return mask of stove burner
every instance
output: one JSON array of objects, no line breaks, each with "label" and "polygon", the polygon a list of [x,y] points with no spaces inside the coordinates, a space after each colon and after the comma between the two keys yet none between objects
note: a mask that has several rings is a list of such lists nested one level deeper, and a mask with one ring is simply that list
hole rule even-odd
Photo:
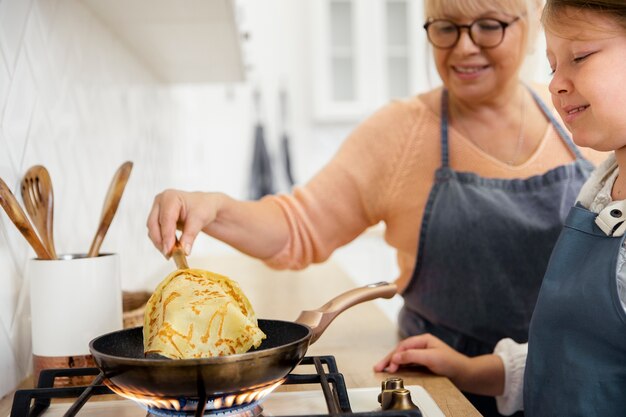
[{"label": "stove burner", "polygon": [[[252,403],[240,406],[236,406],[228,408],[221,408],[217,409],[213,408],[208,402],[203,416],[230,417],[259,417],[263,411],[260,402]],[[141,404],[142,407],[148,411],[148,416],[169,417],[185,417],[195,415],[198,407],[198,400],[190,400],[179,410],[174,410],[164,409],[148,406]]]},{"label": "stove burner", "polygon": [[240,416],[255,417],[247,411],[255,409],[266,396],[283,383],[286,379],[282,379],[273,383],[236,394],[231,394],[206,398],[193,397],[189,398],[183,397],[174,398],[160,397],[151,393],[143,392],[139,393],[121,389],[105,380],[105,384],[114,392],[121,396],[134,401],[147,410],[150,414],[158,416],[183,416],[200,414],[205,415]]}]

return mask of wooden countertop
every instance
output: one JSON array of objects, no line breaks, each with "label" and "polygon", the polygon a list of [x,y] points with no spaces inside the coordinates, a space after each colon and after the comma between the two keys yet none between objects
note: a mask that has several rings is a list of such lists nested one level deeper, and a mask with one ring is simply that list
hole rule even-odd
[{"label": "wooden countertop", "polygon": [[[206,269],[225,275],[239,282],[254,307],[258,318],[294,321],[301,311],[316,309],[343,292],[356,286],[341,268],[331,261],[321,265],[314,265],[302,271],[275,271],[268,268],[259,261],[240,255],[219,256],[221,257],[189,258],[190,267]],[[392,374],[374,372],[371,367],[397,344],[396,327],[374,302],[366,302],[341,313],[324,332],[318,341],[309,347],[306,355],[334,355],[340,372],[344,375],[347,388],[370,387],[380,387],[381,382]],[[447,378],[436,376],[426,372],[412,370],[393,374],[404,379],[406,385],[421,385],[426,389],[448,417],[481,416]],[[0,417],[7,416],[11,410],[12,394],[0,400]],[[31,383],[27,381],[21,386],[28,387]]]}]

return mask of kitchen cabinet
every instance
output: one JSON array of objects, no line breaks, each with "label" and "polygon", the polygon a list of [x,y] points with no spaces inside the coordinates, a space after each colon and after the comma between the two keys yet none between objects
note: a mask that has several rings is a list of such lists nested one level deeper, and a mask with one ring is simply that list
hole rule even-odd
[{"label": "kitchen cabinet", "polygon": [[80,0],[116,35],[164,83],[197,83],[238,82],[244,80],[244,68],[241,44],[242,37],[237,26],[235,0]]},{"label": "kitchen cabinet", "polygon": [[427,88],[426,65],[427,59],[422,59],[427,56],[426,40],[423,28],[423,4],[419,2],[400,0],[361,1],[353,0],[317,0],[311,3],[312,47],[314,81],[314,116],[318,122],[347,122],[359,120],[389,99],[407,96]]}]

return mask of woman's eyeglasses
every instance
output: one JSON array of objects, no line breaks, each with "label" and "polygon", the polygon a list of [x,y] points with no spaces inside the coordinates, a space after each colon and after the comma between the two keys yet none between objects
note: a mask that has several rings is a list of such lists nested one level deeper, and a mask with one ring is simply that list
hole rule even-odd
[{"label": "woman's eyeglasses", "polygon": [[511,21],[507,22],[491,18],[480,18],[466,25],[460,25],[445,19],[436,19],[427,21],[423,26],[427,33],[428,38],[430,42],[434,47],[444,49],[453,48],[458,42],[460,38],[461,29],[467,29],[470,38],[475,45],[482,48],[493,48],[499,45],[503,41],[506,29],[510,25],[520,19],[519,15]]}]

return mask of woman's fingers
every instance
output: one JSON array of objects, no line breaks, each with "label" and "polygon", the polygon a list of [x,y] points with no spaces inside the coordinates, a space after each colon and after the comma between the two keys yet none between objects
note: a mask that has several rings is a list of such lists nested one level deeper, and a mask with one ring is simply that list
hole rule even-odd
[{"label": "woman's fingers", "polygon": [[158,250],[162,252],[162,240],[160,228],[159,223],[159,206],[158,195],[154,200],[153,205],[149,214],[147,221],[148,235],[150,239]]},{"label": "woman's fingers", "polygon": [[174,245],[175,240],[176,226],[178,221],[184,221],[183,214],[184,201],[181,192],[173,190],[166,190],[155,197],[152,208],[147,220],[148,234],[154,245],[167,257],[170,253]]},{"label": "woman's fingers", "polygon": [[187,255],[190,255],[192,247],[196,237],[200,232],[204,226],[204,223],[200,217],[189,215],[184,223],[181,236],[179,240]]}]

